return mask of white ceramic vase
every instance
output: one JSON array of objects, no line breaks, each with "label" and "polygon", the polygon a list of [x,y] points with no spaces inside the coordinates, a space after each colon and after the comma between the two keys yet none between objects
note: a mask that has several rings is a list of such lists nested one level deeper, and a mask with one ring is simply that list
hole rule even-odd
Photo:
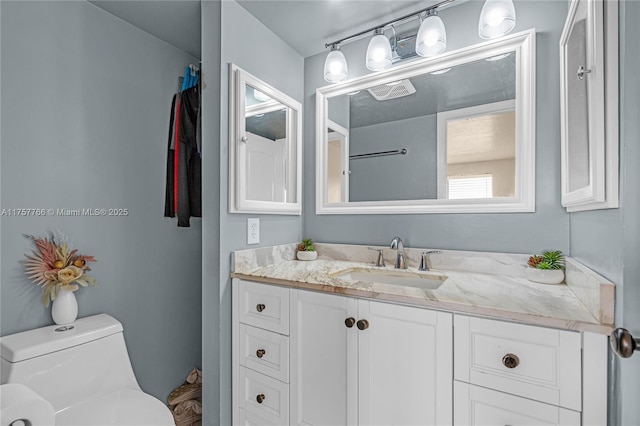
[{"label": "white ceramic vase", "polygon": [[315,251],[298,251],[297,254],[297,258],[298,260],[307,261],[311,261],[317,259],[317,252]]},{"label": "white ceramic vase", "polygon": [[78,304],[74,292],[72,291],[60,289],[55,300],[52,303],[52,317],[54,322],[59,325],[70,324],[76,320],[78,312]]},{"label": "white ceramic vase", "polygon": [[531,268],[532,267],[527,267],[525,273],[526,278],[531,281],[546,284],[559,284],[563,282],[564,278],[564,271],[559,269],[555,270]]}]

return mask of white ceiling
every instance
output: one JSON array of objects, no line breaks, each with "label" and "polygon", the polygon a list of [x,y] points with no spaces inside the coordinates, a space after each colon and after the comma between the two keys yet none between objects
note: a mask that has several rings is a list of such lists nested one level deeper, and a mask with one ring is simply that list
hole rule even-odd
[{"label": "white ceiling", "polygon": [[[238,0],[241,5],[300,54],[306,57],[325,51],[324,44],[328,43],[436,3],[436,0]],[[200,0],[88,0],[93,4],[145,31],[199,58],[201,49],[201,27]]]}]

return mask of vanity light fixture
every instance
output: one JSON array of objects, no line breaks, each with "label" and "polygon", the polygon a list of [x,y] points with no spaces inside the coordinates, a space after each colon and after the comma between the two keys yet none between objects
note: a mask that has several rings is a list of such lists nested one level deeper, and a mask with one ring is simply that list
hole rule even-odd
[{"label": "vanity light fixture", "polygon": [[325,61],[324,70],[324,78],[327,82],[334,83],[344,81],[348,75],[348,68],[345,56],[339,49],[339,45],[337,43],[331,45],[331,50]]},{"label": "vanity light fixture", "polygon": [[[324,77],[327,82],[336,83],[348,79],[348,69],[346,59],[339,49],[340,44],[352,41],[364,35],[374,32],[368,46],[366,56],[366,67],[373,71],[381,71],[391,67],[394,57],[392,52],[397,48],[394,25],[406,22],[426,14],[426,18],[419,29],[423,31],[419,35],[423,35],[422,44],[418,53],[423,56],[431,56],[443,52],[446,47],[446,34],[442,20],[437,15],[436,10],[440,7],[455,1],[456,0],[443,0],[438,3],[401,17],[381,24],[344,38],[325,44],[325,48],[331,48],[324,65]],[[393,48],[388,38],[384,34],[384,30],[389,27],[394,30],[394,41]]]},{"label": "vanity light fixture", "polygon": [[424,20],[421,18],[421,24],[417,33],[415,50],[417,54],[423,57],[430,57],[442,53],[446,48],[446,30],[443,21],[437,14],[437,9],[428,9]]},{"label": "vanity light fixture", "polygon": [[374,31],[374,35],[369,43],[366,54],[366,67],[370,70],[375,71],[379,71],[387,69],[392,65],[392,55],[390,42],[384,35],[384,31],[382,28],[378,28]]},{"label": "vanity light fixture", "polygon": [[[391,67],[394,57],[392,51],[396,53],[395,60],[399,60],[394,25],[407,22],[417,17],[420,21],[420,26],[417,32],[415,51],[419,56],[428,57],[438,55],[446,50],[446,31],[444,23],[438,15],[438,9],[456,0],[443,0],[438,3],[390,21],[386,22],[344,38],[325,44],[325,48],[332,48],[325,61],[324,74],[325,80],[330,83],[335,83],[346,80],[348,76],[348,69],[346,59],[338,47],[344,43],[350,42],[372,32],[373,36],[369,43],[366,56],[366,67],[373,71],[381,71]],[[515,26],[516,20],[514,4],[512,0],[485,0],[478,23],[478,33],[481,38],[488,39],[499,37],[508,34]],[[394,29],[393,46],[384,34],[385,27]],[[410,57],[407,55],[400,58]]]},{"label": "vanity light fixture", "polygon": [[480,17],[478,27],[478,34],[483,39],[490,39],[502,36],[507,34],[515,27],[516,21],[516,17],[514,5],[512,0],[486,0],[483,6]]}]

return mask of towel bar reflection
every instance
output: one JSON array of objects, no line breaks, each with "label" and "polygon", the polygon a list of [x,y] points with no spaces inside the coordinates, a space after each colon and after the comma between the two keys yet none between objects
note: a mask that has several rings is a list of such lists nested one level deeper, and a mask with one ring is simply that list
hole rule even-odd
[{"label": "towel bar reflection", "polygon": [[359,154],[350,155],[348,159],[355,159],[370,158],[386,156],[399,155],[405,155],[409,152],[405,148],[398,150],[394,150],[375,152],[371,153]]}]

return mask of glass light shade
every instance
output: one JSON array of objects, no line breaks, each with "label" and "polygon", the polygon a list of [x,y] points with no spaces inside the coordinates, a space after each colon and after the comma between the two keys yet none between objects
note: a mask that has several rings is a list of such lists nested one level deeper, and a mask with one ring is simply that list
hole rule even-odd
[{"label": "glass light shade", "polygon": [[271,98],[267,95],[260,91],[254,88],[253,94],[255,99],[261,102],[265,102],[271,100]]},{"label": "glass light shade", "polygon": [[392,56],[391,47],[388,39],[380,32],[376,32],[376,34],[370,41],[367,49],[366,58],[366,67],[372,71],[378,71],[388,69],[392,63]]},{"label": "glass light shade", "polygon": [[436,15],[431,15],[426,17],[421,24],[416,37],[416,53],[423,57],[430,57],[442,53],[446,48],[446,30],[443,21]]},{"label": "glass light shade", "polygon": [[484,4],[479,18],[478,31],[479,36],[483,39],[490,39],[502,36],[507,34],[515,27],[516,19],[515,9],[512,0],[486,0]]},{"label": "glass light shade", "polygon": [[345,56],[342,52],[336,49],[332,49],[326,57],[324,68],[324,78],[327,82],[332,83],[343,81],[348,77],[348,68]]}]

